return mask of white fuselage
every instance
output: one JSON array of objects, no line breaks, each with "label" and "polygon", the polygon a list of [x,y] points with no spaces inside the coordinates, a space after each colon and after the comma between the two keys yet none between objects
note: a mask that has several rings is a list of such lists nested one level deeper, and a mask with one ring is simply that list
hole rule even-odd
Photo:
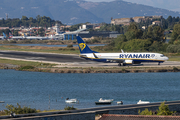
[{"label": "white fuselage", "polygon": [[24,39],[24,37],[22,36],[14,36],[10,37],[10,39]]},{"label": "white fuselage", "polygon": [[163,62],[169,59],[167,58],[169,57],[164,56],[163,54],[155,53],[93,53],[95,54],[91,53],[87,53],[85,54],[80,54],[80,57],[87,58],[85,59],[97,60],[97,58],[100,62],[101,59],[108,61],[106,62],[111,61],[122,61],[129,60],[143,62]]}]

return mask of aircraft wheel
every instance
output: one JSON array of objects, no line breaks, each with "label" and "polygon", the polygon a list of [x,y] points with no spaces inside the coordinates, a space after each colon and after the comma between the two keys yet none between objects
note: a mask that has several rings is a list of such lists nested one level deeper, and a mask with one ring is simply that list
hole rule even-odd
[{"label": "aircraft wheel", "polygon": [[121,66],[121,63],[119,63],[118,66]]},{"label": "aircraft wheel", "polygon": [[125,62],[124,64],[123,62],[123,66],[126,66]]},{"label": "aircraft wheel", "polygon": [[160,65],[160,63],[157,64]]}]

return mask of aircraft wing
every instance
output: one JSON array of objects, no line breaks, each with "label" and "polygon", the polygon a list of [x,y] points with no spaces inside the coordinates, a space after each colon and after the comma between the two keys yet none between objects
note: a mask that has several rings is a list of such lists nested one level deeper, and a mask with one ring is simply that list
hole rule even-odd
[{"label": "aircraft wing", "polygon": [[[109,58],[105,58],[107,62],[114,62],[121,63],[125,60],[123,59],[117,59]],[[101,59],[105,59],[103,58],[101,58],[97,57],[95,53],[93,51],[93,55],[97,60],[97,58]]]}]

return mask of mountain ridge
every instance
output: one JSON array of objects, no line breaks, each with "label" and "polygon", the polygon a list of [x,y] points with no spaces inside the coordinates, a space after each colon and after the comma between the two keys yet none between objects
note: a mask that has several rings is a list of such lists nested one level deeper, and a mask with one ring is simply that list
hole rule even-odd
[{"label": "mountain ridge", "polygon": [[139,4],[131,3],[120,0],[118,0],[110,2],[92,2],[80,0],[43,0],[39,1],[35,0],[1,0],[0,11],[0,18],[5,18],[5,14],[7,13],[10,19],[11,18],[20,18],[23,16],[31,17],[35,18],[37,15],[50,17],[50,18],[55,20],[59,20],[64,24],[75,24],[88,22],[95,23],[99,23],[103,22],[110,23],[111,19],[111,17],[116,18],[128,18],[138,16],[144,16],[161,15],[166,18],[170,15],[175,17],[180,15],[179,12],[176,12],[158,8],[156,8]]}]

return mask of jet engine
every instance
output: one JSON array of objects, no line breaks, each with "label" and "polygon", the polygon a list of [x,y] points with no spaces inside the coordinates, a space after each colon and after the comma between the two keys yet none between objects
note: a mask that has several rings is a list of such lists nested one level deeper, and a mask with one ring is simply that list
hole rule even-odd
[{"label": "jet engine", "polygon": [[134,64],[133,60],[124,60],[123,65],[125,66],[126,65],[130,65]]}]

